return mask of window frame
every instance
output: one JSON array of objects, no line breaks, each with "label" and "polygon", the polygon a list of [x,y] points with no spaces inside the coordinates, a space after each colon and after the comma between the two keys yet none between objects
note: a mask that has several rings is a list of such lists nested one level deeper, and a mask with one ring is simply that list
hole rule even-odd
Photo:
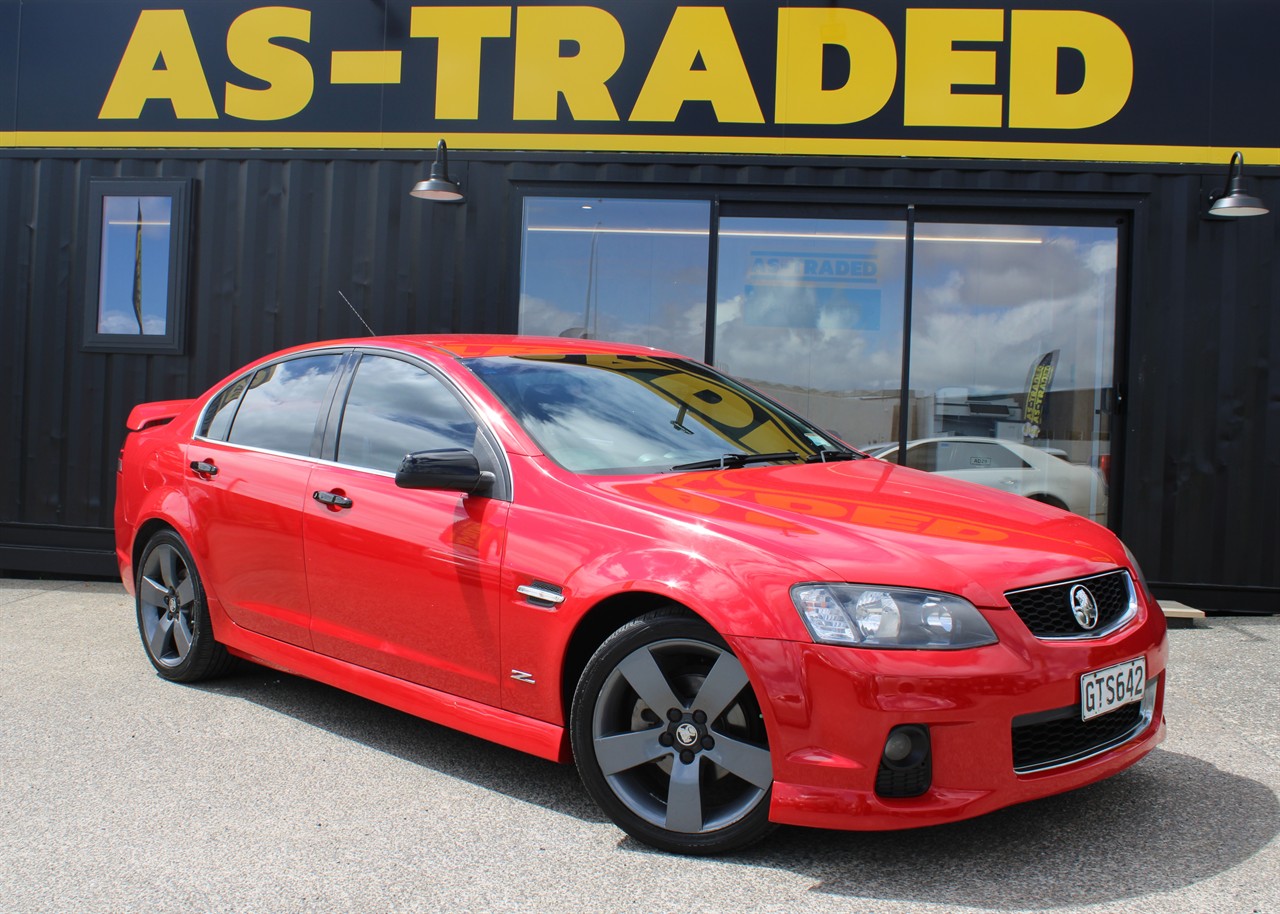
[{"label": "window frame", "polygon": [[[182,355],[185,351],[191,230],[191,181],[178,178],[92,178],[89,182],[86,216],[85,296],[83,303],[83,334],[81,349],[88,352]],[[171,203],[167,287],[164,334],[119,334],[102,332],[98,328],[101,304],[102,247],[104,232],[104,204],[107,197],[132,197],[153,196],[168,197]]]},{"label": "window frame", "polygon": [[[352,358],[351,350],[344,348],[319,348],[289,354],[282,357],[269,359],[246,369],[224,383],[207,399],[200,411],[191,440],[212,442],[245,451],[273,454],[307,460],[323,459],[323,445],[331,420],[334,400],[339,398],[346,381]],[[231,441],[229,437],[252,381],[259,371],[288,362],[311,357],[337,355],[340,360],[319,407],[310,450],[305,454],[288,451],[279,451],[255,445]],[[212,411],[222,395],[242,382],[247,382],[233,403],[226,404],[233,412],[232,418],[222,436],[208,435],[208,427],[213,421]]]},{"label": "window frame", "polygon": [[[317,350],[299,353],[263,364],[241,376],[250,379],[238,398],[234,415],[223,440],[228,445],[243,449],[307,459],[313,459],[317,456],[324,434],[331,403],[342,382],[350,355],[340,350]],[[232,440],[238,425],[244,415],[244,408],[249,397],[255,388],[253,379],[263,372],[298,362],[324,358],[337,358],[336,363],[322,393],[316,401],[316,413],[311,425],[310,438],[306,450],[271,447],[258,442]],[[270,377],[260,388],[275,379]]]}]

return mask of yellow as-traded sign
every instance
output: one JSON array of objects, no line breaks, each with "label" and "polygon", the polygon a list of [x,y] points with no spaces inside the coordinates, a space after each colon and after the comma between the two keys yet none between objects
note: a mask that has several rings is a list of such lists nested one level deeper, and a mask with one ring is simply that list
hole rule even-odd
[{"label": "yellow as-traded sign", "polygon": [[[438,5],[392,0],[371,6],[320,0],[275,7],[189,0],[158,9],[136,3],[87,4],[50,0],[10,13],[21,67],[18,76],[0,75],[0,99],[13,79],[17,103],[8,119],[0,107],[0,144],[11,135],[12,145],[242,147],[419,148],[445,135],[456,147],[760,153],[971,156],[975,157],[1225,161],[1210,134],[1188,135],[1183,98],[1134,98],[1138,83],[1157,93],[1166,68],[1188,68],[1187,58],[1147,41],[1151,60],[1138,58],[1129,33],[1137,22],[1144,34],[1172,24],[1212,35],[1200,20],[1217,15],[1209,0],[1170,5],[1159,23],[1149,22],[1151,5],[1132,0],[1081,3],[1096,9],[982,8],[906,8],[896,3],[795,6],[772,0],[735,0],[734,4],[683,6],[669,0],[620,0],[592,5]],[[1246,146],[1251,164],[1277,161],[1274,148]]]}]

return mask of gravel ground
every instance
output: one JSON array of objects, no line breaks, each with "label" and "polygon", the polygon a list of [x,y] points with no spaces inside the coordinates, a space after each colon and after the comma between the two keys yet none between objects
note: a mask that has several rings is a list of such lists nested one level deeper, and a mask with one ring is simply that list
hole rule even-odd
[{"label": "gravel ground", "polygon": [[595,810],[571,770],[447,730],[314,683],[258,668],[199,688],[170,684],[155,677],[138,644],[131,600],[117,584],[0,580],[0,912],[645,912],[1023,912],[1280,912],[1280,617],[1216,617],[1172,632],[1166,742],[1141,764],[1108,782],[957,825],[900,833],[865,834],[783,829],[746,854],[720,859],[679,859],[656,853],[624,837]]}]

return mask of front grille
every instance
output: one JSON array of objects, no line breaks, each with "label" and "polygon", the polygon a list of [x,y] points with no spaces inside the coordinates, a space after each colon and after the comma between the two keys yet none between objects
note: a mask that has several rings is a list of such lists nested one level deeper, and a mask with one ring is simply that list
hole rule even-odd
[{"label": "front grille", "polygon": [[[1079,705],[1015,718],[1012,727],[1013,764],[1016,773],[1026,773],[1064,765],[1090,757],[1125,742],[1145,729],[1151,718],[1150,711],[1144,711],[1144,702],[1134,702],[1087,721],[1082,720]],[[1159,680],[1150,680],[1146,689],[1157,689]]]},{"label": "front grille", "polygon": [[[1124,624],[1136,611],[1136,595],[1127,571],[1120,570],[1096,576],[1055,583],[1006,593],[1005,598],[1035,637],[1045,639],[1092,638],[1107,634]],[[1086,628],[1077,620],[1073,611],[1072,592],[1080,584],[1090,592],[1097,607],[1097,622],[1090,628]]]}]

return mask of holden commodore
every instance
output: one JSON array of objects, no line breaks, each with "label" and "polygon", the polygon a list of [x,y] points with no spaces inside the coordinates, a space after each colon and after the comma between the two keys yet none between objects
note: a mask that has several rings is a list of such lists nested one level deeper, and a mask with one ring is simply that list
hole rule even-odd
[{"label": "holden commodore", "polygon": [[1165,622],[1130,553],[1106,528],[1045,504],[873,459],[711,367],[654,349],[578,340],[471,336],[403,336],[327,342],[290,349],[249,364],[198,398],[137,405],[119,461],[115,548],[124,585],[134,596],[143,649],[162,678],[186,683],[226,673],[240,658],[318,680],[419,716],[544,758],[577,764],[586,789],[612,821],[638,840],[668,851],[707,855],[753,844],[779,823],[862,831],[942,824],[1089,784],[1131,767],[1164,737]]}]

